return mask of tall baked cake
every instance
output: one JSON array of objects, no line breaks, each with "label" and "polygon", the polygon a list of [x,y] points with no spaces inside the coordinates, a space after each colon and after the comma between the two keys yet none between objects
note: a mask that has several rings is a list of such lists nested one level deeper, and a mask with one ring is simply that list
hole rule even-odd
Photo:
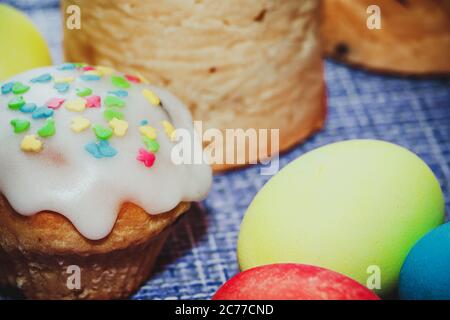
[{"label": "tall baked cake", "polygon": [[[81,12],[81,29],[64,29],[64,46],[66,59],[114,67],[126,73],[140,74],[153,83],[167,88],[176,94],[191,110],[194,120],[202,120],[203,132],[209,129],[220,129],[223,133],[227,129],[276,129],[266,136],[260,135],[256,153],[247,145],[227,139],[213,141],[217,150],[229,157],[229,161],[216,161],[213,169],[220,170],[255,162],[295,145],[323,126],[326,112],[323,70],[319,37],[319,0],[303,0],[193,1],[177,0],[164,2],[155,0],[142,1],[130,0],[115,1],[101,0],[62,0],[62,14],[67,19],[70,6],[77,5]],[[236,158],[239,151],[246,155],[244,160]],[[204,137],[204,144],[208,145],[211,141]]]}]

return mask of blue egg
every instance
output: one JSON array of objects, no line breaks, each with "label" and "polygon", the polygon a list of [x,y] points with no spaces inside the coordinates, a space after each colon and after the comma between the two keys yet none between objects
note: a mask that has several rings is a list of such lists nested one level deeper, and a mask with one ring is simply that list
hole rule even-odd
[{"label": "blue egg", "polygon": [[400,273],[399,292],[401,299],[414,300],[450,300],[450,222],[433,230],[427,234],[420,240],[416,244],[409,253],[404,263]]}]

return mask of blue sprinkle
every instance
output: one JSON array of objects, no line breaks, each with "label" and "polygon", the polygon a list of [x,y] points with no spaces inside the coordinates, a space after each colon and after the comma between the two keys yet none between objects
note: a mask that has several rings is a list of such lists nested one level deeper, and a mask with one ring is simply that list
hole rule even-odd
[{"label": "blue sprinkle", "polygon": [[52,80],[52,76],[48,73],[46,73],[32,79],[31,80],[32,83],[46,83]]},{"label": "blue sprinkle", "polygon": [[12,92],[13,86],[14,88],[14,82],[11,82],[4,84],[1,88],[2,95],[3,93],[4,95],[9,93]]},{"label": "blue sprinkle", "polygon": [[117,153],[117,151],[111,146],[110,146],[109,142],[105,140],[101,140],[98,145],[100,153],[105,157],[114,157]]},{"label": "blue sprinkle", "polygon": [[60,93],[64,93],[68,91],[69,89],[69,85],[70,84],[62,82],[64,83],[56,83],[54,86],[55,89]]},{"label": "blue sprinkle", "polygon": [[20,109],[21,112],[26,113],[33,113],[36,109],[37,108],[36,104],[32,103],[27,103],[23,105]]},{"label": "blue sprinkle", "polygon": [[144,126],[148,124],[148,120],[142,120],[141,123],[142,126]]},{"label": "blue sprinkle", "polygon": [[115,95],[118,97],[126,97],[128,96],[128,92],[124,90],[116,90],[114,91],[109,91],[108,93]]},{"label": "blue sprinkle", "polygon": [[81,79],[85,81],[96,81],[101,79],[100,76],[91,74],[86,74],[88,75],[84,75],[80,76]]},{"label": "blue sprinkle", "polygon": [[99,150],[99,146],[95,143],[90,143],[86,145],[85,146],[85,150],[89,153],[94,157],[98,159],[100,159],[103,157]]},{"label": "blue sprinkle", "polygon": [[40,107],[36,109],[35,110],[32,115],[32,118],[35,119],[41,119],[48,118],[52,116],[54,112],[53,110],[47,107]]},{"label": "blue sprinkle", "polygon": [[65,63],[60,65],[56,68],[59,70],[72,70],[76,69],[76,65],[71,63]]},{"label": "blue sprinkle", "polygon": [[105,140],[103,140],[98,143],[90,143],[86,145],[85,146],[85,150],[97,159],[114,157],[117,153],[117,152],[114,148],[110,146],[109,142]]}]

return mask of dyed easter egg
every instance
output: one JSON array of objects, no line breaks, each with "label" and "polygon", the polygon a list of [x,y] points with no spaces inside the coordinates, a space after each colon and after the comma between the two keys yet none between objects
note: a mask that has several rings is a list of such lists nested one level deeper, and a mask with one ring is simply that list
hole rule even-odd
[{"label": "dyed easter egg", "polygon": [[408,252],[419,239],[429,231],[442,223],[444,219],[444,199],[439,183],[428,166],[418,156],[404,148],[387,142],[372,140],[350,140],[321,147],[300,157],[285,167],[262,188],[250,205],[242,223],[238,243],[238,257],[241,270],[267,264],[293,262],[320,266],[346,275],[375,290],[377,294],[386,295],[396,287],[401,267]]},{"label": "dyed easter egg", "polygon": [[450,300],[450,222],[433,230],[424,236],[412,249],[409,253],[401,270],[399,288],[400,297],[403,299],[414,300],[434,299],[443,300]]},{"label": "dyed easter egg", "polygon": [[21,12],[8,5],[0,4],[0,40],[1,44],[0,57],[0,81],[27,70],[52,64],[49,50],[45,41],[31,21]]},{"label": "dyed easter egg", "polygon": [[214,296],[212,300],[378,300],[379,298],[371,291],[354,280],[335,272],[314,266],[298,264],[273,264],[253,268],[238,274],[226,282],[217,292]]}]

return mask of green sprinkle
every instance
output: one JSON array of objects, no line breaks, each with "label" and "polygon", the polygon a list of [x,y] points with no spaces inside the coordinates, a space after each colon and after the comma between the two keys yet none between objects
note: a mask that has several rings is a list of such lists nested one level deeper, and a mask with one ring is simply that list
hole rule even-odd
[{"label": "green sprinkle", "polygon": [[13,126],[15,134],[16,133],[21,133],[27,131],[30,127],[30,121],[26,120],[16,119],[14,119],[9,123]]},{"label": "green sprinkle", "polygon": [[8,104],[9,109],[14,110],[19,110],[25,103],[25,101],[22,96],[20,96],[12,99]]},{"label": "green sprinkle", "polygon": [[158,142],[155,140],[149,138],[145,136],[142,136],[142,141],[143,141],[145,145],[147,150],[151,152],[158,152],[160,146]]},{"label": "green sprinkle", "polygon": [[14,94],[18,95],[19,94],[23,94],[27,92],[30,88],[29,86],[22,84],[24,83],[19,82],[15,82],[12,90]]},{"label": "green sprinkle", "polygon": [[92,89],[88,88],[77,88],[76,90],[76,94],[80,97],[84,97],[88,96],[92,94]]},{"label": "green sprinkle", "polygon": [[56,130],[55,129],[55,120],[52,118],[48,118],[46,121],[45,125],[38,130],[37,132],[39,136],[45,138],[45,137],[49,137],[54,135]]},{"label": "green sprinkle", "polygon": [[121,88],[125,88],[125,89],[130,87],[130,84],[124,77],[120,76],[112,76],[111,79],[114,86]]},{"label": "green sprinkle", "polygon": [[103,140],[107,140],[112,136],[113,132],[113,130],[109,128],[106,128],[100,125],[95,125],[93,128],[95,134],[97,138]]},{"label": "green sprinkle", "polygon": [[118,120],[122,120],[125,118],[123,113],[115,110],[111,108],[107,108],[104,112],[104,117],[107,121],[111,121],[113,118],[117,118]]},{"label": "green sprinkle", "polygon": [[118,107],[120,108],[124,106],[125,104],[125,102],[121,99],[115,96],[107,96],[105,100],[105,103],[107,107]]}]

